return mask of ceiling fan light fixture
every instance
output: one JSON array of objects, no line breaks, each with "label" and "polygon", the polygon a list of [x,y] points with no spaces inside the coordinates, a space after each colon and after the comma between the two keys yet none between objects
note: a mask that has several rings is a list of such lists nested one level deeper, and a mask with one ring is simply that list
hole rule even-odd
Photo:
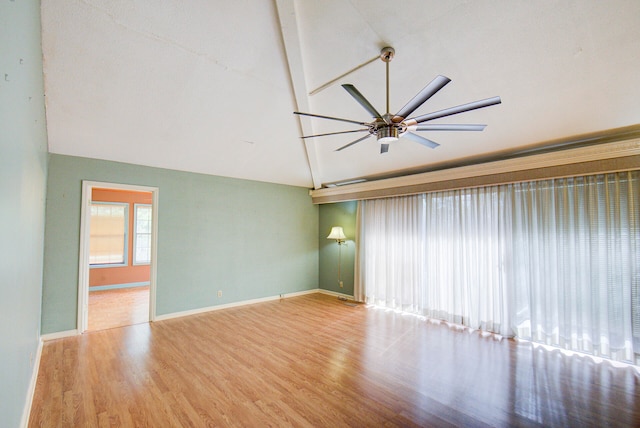
[{"label": "ceiling fan light fixture", "polygon": [[387,127],[383,127],[378,130],[377,137],[378,142],[382,144],[388,144],[397,141],[399,138],[398,127],[389,126]]}]

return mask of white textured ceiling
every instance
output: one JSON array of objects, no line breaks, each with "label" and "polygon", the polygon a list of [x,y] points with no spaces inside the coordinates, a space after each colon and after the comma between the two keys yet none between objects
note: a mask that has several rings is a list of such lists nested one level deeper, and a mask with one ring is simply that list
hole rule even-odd
[{"label": "white textured ceiling", "polygon": [[[42,0],[43,50],[49,148],[51,152],[218,175],[310,187],[353,178],[419,168],[516,149],[552,140],[640,123],[640,2],[636,0],[498,1],[278,0],[192,1],[162,0]],[[414,113],[421,114],[497,95],[501,96],[502,104],[437,120],[432,123],[487,123],[484,132],[431,132],[422,134],[442,145],[432,150],[402,138],[382,156],[373,137],[340,152],[333,151],[360,136],[349,134],[302,140],[300,135],[355,129],[347,123],[293,116],[296,110],[369,122],[368,114],[339,84],[353,83],[380,112],[385,110],[385,64],[378,59],[312,96],[308,93],[378,55],[383,46],[393,46],[397,53],[390,65],[390,109],[393,114],[439,73],[453,80]]]}]

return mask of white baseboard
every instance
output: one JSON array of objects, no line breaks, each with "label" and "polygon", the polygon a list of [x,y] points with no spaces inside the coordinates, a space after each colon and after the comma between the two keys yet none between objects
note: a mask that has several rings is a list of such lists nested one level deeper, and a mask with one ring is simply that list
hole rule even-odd
[{"label": "white baseboard", "polygon": [[[249,305],[276,300],[283,298],[288,298],[310,294],[319,293],[333,296],[350,300],[354,300],[353,296],[328,290],[320,289],[311,289],[302,291],[282,294],[275,296],[247,300],[225,304],[194,309],[190,310],[160,315],[155,316],[154,321],[160,321],[219,310],[236,307]],[[78,330],[75,329],[42,335],[40,340],[47,341],[73,336],[80,334]]]},{"label": "white baseboard", "polygon": [[206,307],[190,310],[160,315],[156,315],[153,321],[161,321],[176,318],[193,315],[219,310],[265,302],[276,300],[283,298],[287,298],[309,294],[317,293],[320,289],[312,289],[296,292],[283,294],[261,298],[242,301],[219,305]]},{"label": "white baseboard", "polygon": [[150,281],[144,282],[138,282],[128,283],[116,284],[96,286],[89,286],[89,292],[109,290],[118,289],[122,289],[139,287],[150,286]]},{"label": "white baseboard", "polygon": [[80,334],[78,330],[74,329],[75,330],[70,330],[52,333],[41,335],[41,339],[42,341],[46,341],[63,338],[73,336]]},{"label": "white baseboard", "polygon": [[21,428],[26,428],[28,425],[29,419],[38,376],[40,364],[43,345],[42,339],[39,339],[38,345],[35,357],[33,363],[32,373],[28,389],[27,394],[20,425]]},{"label": "white baseboard", "polygon": [[337,292],[332,291],[323,289],[318,289],[317,292],[323,294],[339,297],[337,298],[343,298],[349,300],[355,300],[354,296]]}]

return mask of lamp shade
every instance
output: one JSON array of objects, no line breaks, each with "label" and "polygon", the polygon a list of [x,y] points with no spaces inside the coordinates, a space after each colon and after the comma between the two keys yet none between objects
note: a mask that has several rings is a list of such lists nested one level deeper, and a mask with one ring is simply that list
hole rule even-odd
[{"label": "lamp shade", "polygon": [[339,226],[334,226],[336,227],[332,227],[331,231],[327,239],[334,239],[340,241],[347,239],[343,231],[343,228]]}]

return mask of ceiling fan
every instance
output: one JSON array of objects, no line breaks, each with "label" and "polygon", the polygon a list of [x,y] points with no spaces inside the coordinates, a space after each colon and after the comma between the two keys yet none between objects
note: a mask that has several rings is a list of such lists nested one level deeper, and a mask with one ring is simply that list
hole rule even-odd
[{"label": "ceiling fan", "polygon": [[335,150],[340,151],[356,144],[372,136],[376,136],[377,140],[381,145],[380,153],[388,153],[389,145],[401,138],[406,138],[430,148],[437,148],[439,144],[415,133],[412,131],[482,131],[487,125],[475,124],[434,124],[420,125],[421,123],[448,116],[494,105],[502,103],[500,97],[493,97],[410,118],[407,117],[452,80],[440,74],[426,86],[400,110],[395,115],[389,114],[389,62],[394,58],[395,50],[391,47],[386,47],[381,50],[380,59],[386,63],[386,113],[381,115],[365,97],[352,84],[343,84],[342,87],[375,119],[370,122],[366,122],[301,112],[294,112],[294,114],[352,123],[366,127],[361,129],[304,136],[301,138],[311,138],[332,135],[362,132],[369,132],[365,135]]}]

